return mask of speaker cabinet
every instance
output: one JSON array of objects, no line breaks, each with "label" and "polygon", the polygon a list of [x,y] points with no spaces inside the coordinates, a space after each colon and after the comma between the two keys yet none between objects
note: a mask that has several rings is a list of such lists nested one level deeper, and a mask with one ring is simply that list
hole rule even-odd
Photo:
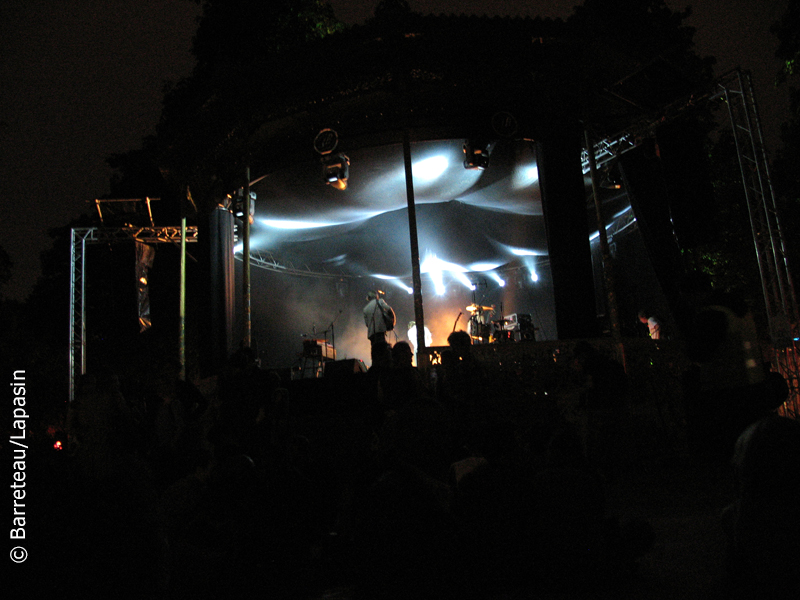
[{"label": "speaker cabinet", "polygon": [[359,373],[365,373],[367,370],[365,363],[359,359],[347,359],[331,362],[326,362],[324,366],[324,377],[329,378],[342,378],[352,376]]}]

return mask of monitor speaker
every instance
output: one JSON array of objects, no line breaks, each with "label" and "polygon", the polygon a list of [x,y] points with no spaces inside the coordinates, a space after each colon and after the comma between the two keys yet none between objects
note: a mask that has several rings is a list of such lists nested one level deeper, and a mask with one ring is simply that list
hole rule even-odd
[{"label": "monitor speaker", "polygon": [[339,378],[351,376],[358,373],[365,373],[367,370],[365,363],[359,359],[347,359],[337,361],[324,363],[324,376],[327,378]]}]

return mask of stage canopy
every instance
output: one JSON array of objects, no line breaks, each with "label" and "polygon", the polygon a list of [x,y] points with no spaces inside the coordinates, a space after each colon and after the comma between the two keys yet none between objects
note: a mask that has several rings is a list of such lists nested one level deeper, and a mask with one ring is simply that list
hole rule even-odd
[{"label": "stage canopy", "polygon": [[[254,182],[250,190],[256,193],[254,221],[251,233],[251,251],[268,251],[278,265],[299,271],[353,278],[381,278],[405,288],[411,285],[411,262],[406,183],[402,143],[342,151],[350,160],[348,186],[343,191],[325,183],[320,159],[291,165]],[[468,286],[478,276],[502,277],[504,272],[526,268],[530,277],[535,275],[537,264],[546,260],[547,251],[534,143],[525,140],[489,143],[489,163],[485,169],[469,169],[464,167],[464,139],[415,142],[411,147],[415,205],[417,216],[421,270],[435,290],[440,293],[453,280]]]}]

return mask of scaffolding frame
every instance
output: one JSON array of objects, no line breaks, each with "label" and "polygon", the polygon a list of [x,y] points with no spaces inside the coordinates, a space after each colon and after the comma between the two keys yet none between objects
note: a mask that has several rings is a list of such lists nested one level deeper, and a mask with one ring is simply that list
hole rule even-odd
[{"label": "scaffolding frame", "polygon": [[[71,232],[70,255],[70,311],[69,334],[69,402],[75,399],[76,383],[79,376],[86,373],[86,356],[87,352],[86,329],[86,255],[87,245],[136,241],[149,244],[164,243],[180,244],[182,239],[182,226],[163,227],[73,228]],[[185,227],[185,242],[197,242],[198,234],[196,226]]]},{"label": "scaffolding frame", "polygon": [[[789,397],[778,412],[785,416],[800,419],[800,350],[798,343],[800,336],[800,318],[796,294],[789,268],[785,240],[769,169],[769,163],[750,73],[736,68],[716,80],[710,90],[670,106],[664,112],[664,117],[652,123],[634,127],[593,144],[592,150],[598,165],[607,163],[619,155],[637,146],[642,139],[666,121],[709,101],[723,101],[727,107],[730,126],[733,134],[748,212],[773,350],[772,367],[784,377],[789,388]],[[588,148],[582,154],[583,174],[589,171]]]},{"label": "scaffolding frame", "polygon": [[789,397],[779,412],[794,419],[800,416],[800,367],[798,363],[798,309],[797,298],[789,268],[785,241],[770,172],[757,105],[749,72],[736,70],[718,80],[715,97],[724,99],[727,106],[736,147],[749,216],[774,354],[773,367],[784,376],[789,387]]}]

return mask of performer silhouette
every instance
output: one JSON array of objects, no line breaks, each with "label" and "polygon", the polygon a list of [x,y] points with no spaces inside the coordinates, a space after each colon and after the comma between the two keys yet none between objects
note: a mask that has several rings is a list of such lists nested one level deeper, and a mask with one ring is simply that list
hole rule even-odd
[{"label": "performer silhouette", "polygon": [[365,324],[368,330],[368,335],[371,345],[371,351],[372,367],[391,367],[391,360],[390,347],[386,339],[387,332],[393,330],[396,322],[396,317],[392,308],[382,298],[384,292],[376,291],[370,291],[367,296],[367,303],[363,310]]}]

